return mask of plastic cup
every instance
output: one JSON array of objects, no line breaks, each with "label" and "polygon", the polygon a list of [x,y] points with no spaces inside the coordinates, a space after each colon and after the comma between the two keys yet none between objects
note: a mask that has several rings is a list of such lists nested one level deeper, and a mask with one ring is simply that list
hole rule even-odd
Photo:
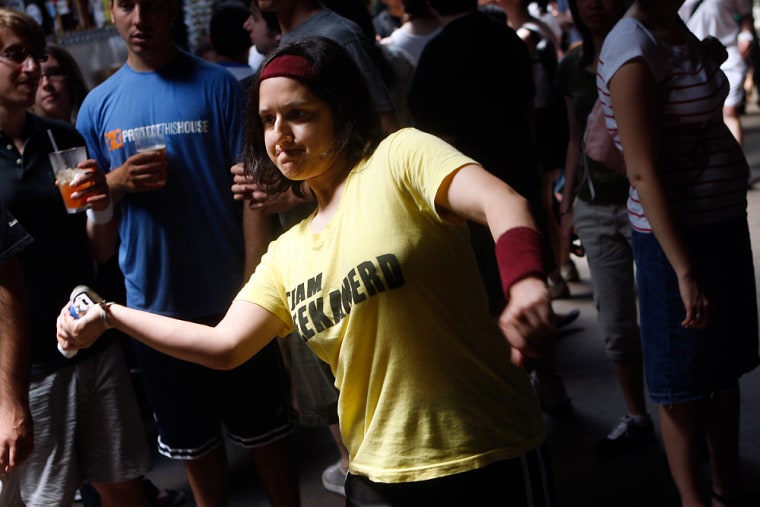
[{"label": "plastic cup", "polygon": [[[166,136],[162,133],[136,133],[134,139],[135,149],[137,153],[140,153],[154,151],[161,153],[164,162],[166,158]],[[164,171],[163,178],[158,182],[150,186],[159,188],[166,186],[166,167],[164,164]]]},{"label": "plastic cup", "polygon": [[87,152],[85,146],[80,146],[64,150],[52,152],[49,155],[50,162],[56,179],[56,183],[61,193],[67,212],[71,214],[80,212],[86,210],[88,206],[85,198],[73,199],[72,192],[80,191],[93,185],[92,182],[74,187],[70,183],[78,176],[87,172],[85,169],[80,169],[76,167],[78,163],[87,160]]}]

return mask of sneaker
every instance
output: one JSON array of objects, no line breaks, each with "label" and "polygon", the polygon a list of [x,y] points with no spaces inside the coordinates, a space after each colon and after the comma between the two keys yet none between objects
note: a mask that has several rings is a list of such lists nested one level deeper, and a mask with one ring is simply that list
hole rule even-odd
[{"label": "sneaker", "polygon": [[596,451],[598,455],[607,457],[616,455],[629,450],[637,448],[645,444],[650,443],[656,440],[653,423],[650,415],[638,416],[634,416],[627,414],[621,417],[606,437],[597,444]]},{"label": "sneaker", "polygon": [[580,309],[573,309],[568,312],[561,314],[556,314],[556,329],[560,329],[567,326],[573,322],[579,317],[580,313]]},{"label": "sneaker", "polygon": [[345,480],[348,473],[342,469],[340,460],[334,464],[327,467],[322,474],[322,481],[323,487],[329,491],[345,496]]},{"label": "sneaker", "polygon": [[571,232],[571,236],[570,253],[578,257],[582,257],[585,256],[585,250],[577,234],[575,227],[573,227]]},{"label": "sneaker", "polygon": [[579,273],[575,264],[572,259],[567,262],[561,266],[560,270],[560,274],[565,281],[570,282],[578,282],[580,279]]},{"label": "sneaker", "polygon": [[572,408],[572,403],[568,395],[562,378],[556,374],[549,379],[539,379],[535,371],[530,373],[530,380],[538,396],[542,410],[548,413],[560,413],[568,411]]}]

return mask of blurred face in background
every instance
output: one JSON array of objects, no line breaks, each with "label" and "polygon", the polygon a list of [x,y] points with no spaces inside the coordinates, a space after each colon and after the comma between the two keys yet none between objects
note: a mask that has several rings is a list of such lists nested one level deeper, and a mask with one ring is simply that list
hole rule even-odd
[{"label": "blurred face in background", "polygon": [[594,34],[607,34],[624,13],[626,8],[624,0],[576,0],[576,4],[581,22]]},{"label": "blurred face in background", "polygon": [[243,26],[249,33],[251,44],[255,46],[257,51],[264,56],[271,51],[278,44],[279,34],[273,32],[268,25],[262,14],[257,1],[255,0],[250,3],[250,15]]},{"label": "blurred face in background", "polygon": [[71,121],[74,106],[73,101],[73,97],[69,81],[69,77],[64,72],[59,63],[51,54],[46,62],[41,63],[41,75],[39,85],[37,91],[33,112],[41,116],[67,121]]}]

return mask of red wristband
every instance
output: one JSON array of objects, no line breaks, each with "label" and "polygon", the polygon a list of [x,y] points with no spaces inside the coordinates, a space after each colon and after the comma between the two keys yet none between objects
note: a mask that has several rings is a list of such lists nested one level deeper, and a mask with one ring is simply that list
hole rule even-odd
[{"label": "red wristband", "polygon": [[504,295],[509,299],[509,292],[513,284],[527,277],[533,276],[546,281],[546,273],[544,261],[545,255],[543,236],[538,230],[529,227],[519,226],[508,230],[499,237],[495,246],[495,254],[500,274]]}]

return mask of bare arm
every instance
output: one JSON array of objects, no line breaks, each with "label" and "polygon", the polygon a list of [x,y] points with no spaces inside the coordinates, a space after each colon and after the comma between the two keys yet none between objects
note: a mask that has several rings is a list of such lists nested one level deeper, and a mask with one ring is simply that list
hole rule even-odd
[{"label": "bare arm", "polygon": [[[737,46],[741,56],[743,59],[747,59],[751,56],[752,40],[749,36],[740,36],[737,41]],[[752,13],[741,17],[739,21],[740,29],[740,33],[744,33],[754,37],[754,22]]]},{"label": "bare arm", "polygon": [[579,174],[580,161],[582,156],[580,147],[581,129],[576,119],[571,99],[565,96],[568,122],[568,142],[564,172],[565,178],[562,199],[559,207],[560,223],[560,237],[562,253],[566,252],[571,242],[573,219],[573,208],[576,197]]},{"label": "bare arm", "polygon": [[[101,263],[106,261],[113,256],[118,240],[118,222],[111,214],[111,219],[104,223],[96,223],[88,218],[87,225],[87,233],[89,241],[90,252],[94,260]],[[87,196],[87,202],[92,210],[102,215],[109,206],[113,209],[113,202],[111,198],[106,176],[100,170],[95,160],[90,159],[77,166],[91,171],[79,180],[80,182],[93,181],[92,185],[80,193]],[[76,192],[74,196],[79,198],[80,192]]]},{"label": "bare arm", "polygon": [[[436,205],[441,209],[488,226],[495,241],[510,229],[520,227],[536,228],[527,201],[504,182],[477,165],[467,165],[452,174],[442,184],[436,197]],[[507,295],[509,302],[499,319],[499,325],[513,348],[513,360],[519,364],[525,356],[539,357],[547,348],[549,338],[554,327],[554,317],[545,281],[535,277],[526,277],[512,285]]]},{"label": "bare arm", "polygon": [[535,222],[525,199],[505,183],[479,166],[470,164],[463,167],[451,174],[441,186],[436,197],[436,205],[440,208],[456,215],[488,226],[495,240],[509,229],[520,226],[536,228]]},{"label": "bare arm", "polygon": [[[113,304],[107,308],[108,324],[154,349],[177,358],[212,368],[224,370],[235,368],[253,356],[282,331],[285,325],[279,318],[258,305],[236,299],[232,304],[222,321],[214,327],[179,320]],[[57,336],[62,348],[86,348],[92,345],[106,329],[100,314],[100,308],[96,307],[77,320],[71,317],[67,304],[58,316]]]},{"label": "bare arm", "polygon": [[655,137],[656,129],[656,83],[647,65],[642,60],[633,60],[620,68],[611,81],[609,87],[623,149],[629,179],[638,192],[643,207],[655,235],[677,276],[682,299],[686,309],[686,316],[682,324],[687,327],[704,327],[707,319],[697,322],[696,314],[707,315],[708,302],[697,283],[690,255],[682,241],[674,222],[672,214],[656,165],[657,141]]},{"label": "bare arm", "polygon": [[33,433],[32,422],[28,404],[29,377],[30,373],[29,340],[27,333],[28,314],[25,288],[18,260],[14,258],[8,261],[0,263],[0,476],[19,466],[31,453],[33,446]]},{"label": "bare arm", "polygon": [[572,208],[576,195],[576,190],[579,172],[579,162],[581,158],[580,141],[581,137],[580,126],[576,120],[570,97],[565,97],[565,102],[567,111],[568,125],[568,143],[566,151],[565,172],[565,181],[563,191],[562,202],[560,205],[560,216],[572,212]]}]

